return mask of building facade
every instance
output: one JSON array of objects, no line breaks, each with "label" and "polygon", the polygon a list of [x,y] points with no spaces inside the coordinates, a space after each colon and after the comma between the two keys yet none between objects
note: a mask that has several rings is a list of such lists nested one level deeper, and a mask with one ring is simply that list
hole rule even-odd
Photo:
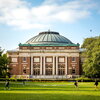
[{"label": "building facade", "polygon": [[28,40],[26,43],[22,44],[20,42],[19,47],[19,48],[15,50],[11,50],[7,51],[8,55],[11,60],[11,62],[10,66],[12,67],[11,74],[11,75],[15,75],[18,77],[22,77],[33,78],[38,79],[36,78],[42,79],[47,78],[56,79],[62,79],[69,78],[75,76],[79,76],[81,73],[79,51],[79,44],[75,44],[70,41],[70,40],[63,36],[62,36],[57,32],[45,31],[47,32],[42,32],[40,33],[36,36]]}]

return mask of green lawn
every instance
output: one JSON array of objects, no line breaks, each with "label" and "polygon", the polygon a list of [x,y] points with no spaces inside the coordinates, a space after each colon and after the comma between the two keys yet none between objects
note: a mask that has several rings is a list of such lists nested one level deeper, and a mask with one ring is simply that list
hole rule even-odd
[{"label": "green lawn", "polygon": [[[93,82],[90,83],[86,82],[88,83],[81,82],[77,84],[79,84],[79,88],[78,89],[74,87],[73,82],[26,82],[26,85],[23,85],[22,82],[10,82],[10,90],[4,90],[5,82],[0,82],[0,100],[100,100],[100,91],[99,89],[95,89],[94,84]],[[99,82],[99,86],[100,88],[100,84]]]}]

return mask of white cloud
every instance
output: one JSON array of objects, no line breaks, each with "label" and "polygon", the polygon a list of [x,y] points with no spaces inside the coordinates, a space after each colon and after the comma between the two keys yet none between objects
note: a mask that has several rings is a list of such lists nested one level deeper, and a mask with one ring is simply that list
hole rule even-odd
[{"label": "white cloud", "polygon": [[12,26],[22,29],[42,28],[48,27],[53,22],[61,22],[68,23],[76,21],[87,17],[91,14],[91,10],[96,4],[90,1],[93,1],[91,0],[69,0],[69,2],[65,0],[45,0],[40,6],[30,7],[30,3],[27,2],[23,0],[0,0],[0,23],[1,23]]}]

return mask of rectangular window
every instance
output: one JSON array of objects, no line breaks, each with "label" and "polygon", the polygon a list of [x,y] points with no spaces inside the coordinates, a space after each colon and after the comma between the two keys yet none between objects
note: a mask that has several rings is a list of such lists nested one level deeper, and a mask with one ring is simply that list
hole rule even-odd
[{"label": "rectangular window", "polygon": [[74,57],[72,57],[72,62],[75,62],[76,60],[76,58]]},{"label": "rectangular window", "polygon": [[60,50],[63,50],[65,48],[63,47],[59,47]]},{"label": "rectangular window", "polygon": [[37,62],[35,63],[40,62],[40,58],[36,57],[34,58],[34,62]]},{"label": "rectangular window", "polygon": [[17,58],[12,58],[12,62],[17,62]]},{"label": "rectangular window", "polygon": [[76,49],[76,47],[71,47],[71,49]]},{"label": "rectangular window", "polygon": [[46,49],[50,49],[51,51],[52,47],[46,47]]},{"label": "rectangular window", "polygon": [[21,48],[24,50],[25,50],[28,48],[26,47]]},{"label": "rectangular window", "polygon": [[39,47],[34,47],[34,49],[39,50],[41,48]]},{"label": "rectangular window", "polygon": [[33,75],[40,75],[40,69],[34,69],[33,71]]},{"label": "rectangular window", "polygon": [[48,63],[52,62],[52,58],[48,57],[47,59],[46,57],[46,62],[48,62]]},{"label": "rectangular window", "polygon": [[75,74],[75,69],[72,69],[72,74]]},{"label": "rectangular window", "polygon": [[62,62],[60,63],[65,62],[65,58],[63,57],[59,57],[59,62]]},{"label": "rectangular window", "polygon": [[23,73],[26,74],[26,69],[23,69]]},{"label": "rectangular window", "polygon": [[46,73],[44,74],[48,75],[52,75],[52,69],[46,69]]},{"label": "rectangular window", "polygon": [[26,60],[26,57],[23,57],[23,62],[26,62],[27,58]]},{"label": "rectangular window", "polygon": [[65,69],[58,69],[58,75],[65,75]]}]

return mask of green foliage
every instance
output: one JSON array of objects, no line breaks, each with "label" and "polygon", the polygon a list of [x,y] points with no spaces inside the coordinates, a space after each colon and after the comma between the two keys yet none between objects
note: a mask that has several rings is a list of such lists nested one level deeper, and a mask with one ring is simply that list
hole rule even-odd
[{"label": "green foliage", "polygon": [[9,77],[10,75],[9,71],[10,69],[9,65],[10,61],[7,56],[7,54],[3,54],[3,52],[1,52],[0,55],[0,77]]},{"label": "green foliage", "polygon": [[83,57],[85,58],[83,66],[83,70],[86,76],[91,77],[100,77],[100,37],[93,37],[91,38],[87,38],[85,39],[83,44],[82,47],[83,48],[85,49],[83,53],[82,54]]}]

